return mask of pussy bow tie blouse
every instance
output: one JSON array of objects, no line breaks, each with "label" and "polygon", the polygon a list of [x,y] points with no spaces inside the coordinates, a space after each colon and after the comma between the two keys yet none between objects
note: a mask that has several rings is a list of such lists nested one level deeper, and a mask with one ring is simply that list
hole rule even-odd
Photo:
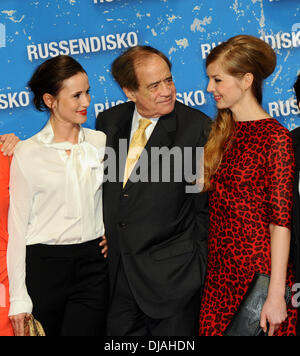
[{"label": "pussy bow tie blouse", "polygon": [[[11,307],[10,316],[23,312],[31,313],[32,305],[25,286],[25,270],[26,246],[35,244],[62,245],[78,244],[93,240],[104,235],[102,200],[103,165],[106,137],[104,133],[83,128],[80,129],[78,144],[74,145],[68,142],[55,143],[53,130],[50,121],[38,134],[27,140],[19,143],[16,148],[11,168],[10,193],[10,207],[8,223],[9,236],[8,253],[8,270],[10,282]],[[65,152],[69,150],[70,156]]]}]

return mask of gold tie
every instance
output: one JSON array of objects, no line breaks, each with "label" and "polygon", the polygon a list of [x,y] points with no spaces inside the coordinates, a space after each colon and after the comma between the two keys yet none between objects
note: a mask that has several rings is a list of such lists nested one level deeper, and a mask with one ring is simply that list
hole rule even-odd
[{"label": "gold tie", "polygon": [[135,133],[134,134],[129,147],[128,154],[125,167],[123,187],[124,188],[134,167],[140,156],[147,142],[147,138],[145,132],[146,128],[151,124],[151,120],[145,119],[140,119],[139,122],[139,126]]}]

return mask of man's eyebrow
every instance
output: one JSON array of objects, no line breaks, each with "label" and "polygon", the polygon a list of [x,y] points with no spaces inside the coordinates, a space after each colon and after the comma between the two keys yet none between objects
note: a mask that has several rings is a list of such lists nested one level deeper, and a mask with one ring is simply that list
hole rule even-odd
[{"label": "man's eyebrow", "polygon": [[162,82],[162,80],[159,81],[151,83],[147,86],[147,88],[151,88],[150,87],[158,84]]},{"label": "man's eyebrow", "polygon": [[149,87],[154,86],[164,81],[173,79],[173,76],[172,75],[162,80],[156,82],[150,83],[147,87],[147,88],[151,88]]}]

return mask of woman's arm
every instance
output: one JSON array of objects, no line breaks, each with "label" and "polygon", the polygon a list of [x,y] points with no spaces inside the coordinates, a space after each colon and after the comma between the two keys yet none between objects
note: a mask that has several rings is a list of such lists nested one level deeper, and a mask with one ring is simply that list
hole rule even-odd
[{"label": "woman's arm", "polygon": [[12,161],[10,177],[10,204],[8,222],[8,229],[9,235],[7,257],[7,264],[10,288],[10,309],[9,314],[15,331],[15,335],[22,336],[24,332],[24,317],[32,312],[32,301],[28,294],[25,282],[26,274],[26,235],[32,204],[32,197],[31,188],[28,182],[28,178],[24,173],[20,164],[17,151]]},{"label": "woman's arm", "polygon": [[292,199],[295,167],[295,159],[292,139],[288,130],[282,127],[277,127],[277,129],[270,133],[270,149],[266,152],[267,161],[266,172],[267,186],[269,198],[269,209],[271,256],[271,277],[267,300],[266,301],[261,314],[261,325],[266,332],[267,330],[267,321],[269,324],[269,334],[271,337],[279,327],[282,322],[287,318],[287,307],[284,296],[287,277],[287,270],[289,255],[291,236],[290,230],[291,226]]},{"label": "woman's arm", "polygon": [[269,336],[273,336],[274,332],[279,328],[281,323],[285,321],[287,317],[287,308],[285,300],[285,295],[287,274],[287,270],[289,255],[291,234],[289,229],[287,228],[271,224],[270,226],[271,242],[271,277],[267,300],[264,305],[261,315],[261,326],[266,333],[267,331],[267,321],[269,324]]}]

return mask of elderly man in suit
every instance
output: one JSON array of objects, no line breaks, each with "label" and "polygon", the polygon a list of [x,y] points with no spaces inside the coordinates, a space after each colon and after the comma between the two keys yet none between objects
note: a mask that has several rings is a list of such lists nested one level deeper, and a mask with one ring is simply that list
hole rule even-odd
[{"label": "elderly man in suit", "polygon": [[[300,179],[299,175],[300,167],[300,127],[299,127],[292,131],[293,138],[295,151],[296,167],[296,171],[294,189],[293,215],[293,222],[291,251],[293,257],[296,270],[296,279],[297,283],[300,283],[300,195]],[[300,110],[300,73],[294,86],[298,106]],[[300,336],[300,309],[299,307],[298,318],[298,325],[297,332]]]},{"label": "elderly man in suit", "polygon": [[[211,120],[200,111],[188,107],[176,101],[176,91],[171,72],[171,63],[165,55],[156,49],[146,46],[138,46],[128,50],[114,61],[112,68],[113,75],[130,101],[105,111],[98,116],[96,127],[107,135],[107,148],[113,148],[121,162],[117,176],[122,178],[116,182],[108,180],[104,185],[103,191],[104,207],[104,219],[109,247],[109,266],[111,289],[111,303],[108,319],[108,336],[189,336],[197,334],[201,292],[204,281],[207,255],[208,206],[206,193],[189,193],[187,187],[192,188],[192,182],[185,179],[178,180],[176,175],[181,168],[174,169],[179,160],[165,160],[173,147],[183,153],[188,146],[193,157],[191,168],[196,169],[196,149],[205,145],[210,130]],[[161,175],[154,181],[135,178],[146,169],[169,173],[169,180],[165,181]],[[128,142],[128,157],[120,147],[120,139]],[[151,155],[153,147],[161,149],[161,156],[155,158]],[[137,145],[140,150],[138,154],[132,154]],[[148,156],[146,167],[141,165]],[[181,164],[185,157],[182,153]]]}]

